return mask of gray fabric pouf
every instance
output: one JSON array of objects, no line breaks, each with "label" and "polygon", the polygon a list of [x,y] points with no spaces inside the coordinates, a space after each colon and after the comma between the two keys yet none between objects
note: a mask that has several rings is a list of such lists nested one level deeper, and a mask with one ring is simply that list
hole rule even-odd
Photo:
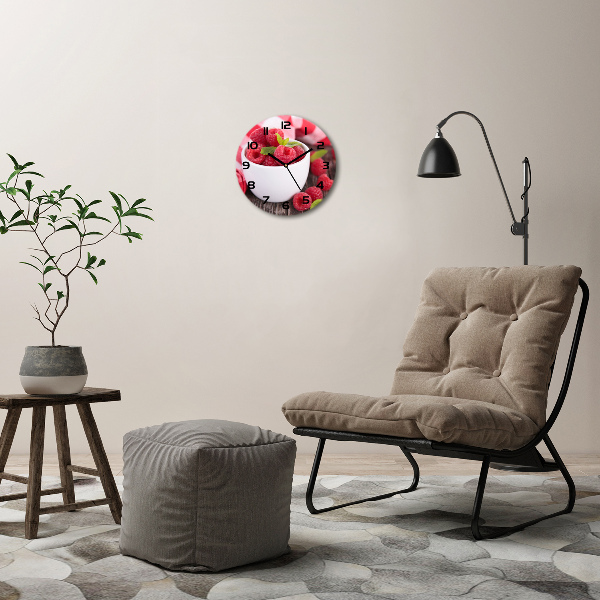
[{"label": "gray fabric pouf", "polygon": [[121,552],[159,565],[169,569],[191,571],[217,571],[276,557],[288,551],[292,478],[296,449],[295,441],[281,434],[244,424],[218,420],[197,420],[184,422],[169,423],[128,432],[124,437],[124,481],[122,526],[120,540]]}]

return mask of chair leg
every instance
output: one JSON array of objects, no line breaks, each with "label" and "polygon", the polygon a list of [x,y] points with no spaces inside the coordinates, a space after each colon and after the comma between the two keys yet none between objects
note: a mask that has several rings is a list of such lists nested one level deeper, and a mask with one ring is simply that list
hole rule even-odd
[{"label": "chair leg", "polygon": [[[20,408],[13,408],[8,409],[0,438],[0,473],[4,472],[17,427],[22,409]],[[0,476],[0,482],[3,480]]]},{"label": "chair leg", "polygon": [[37,536],[39,522],[40,498],[43,458],[46,406],[33,406],[32,425],[32,430],[30,448],[30,454],[29,473],[26,504],[25,527],[25,538],[34,540]]},{"label": "chair leg", "polygon": [[419,468],[417,463],[411,453],[402,446],[400,448],[412,466],[414,475],[411,485],[406,489],[364,499],[353,501],[330,507],[318,509],[314,506],[312,498],[324,447],[326,440],[325,438],[319,438],[318,445],[306,493],[306,502],[308,510],[312,514],[318,514],[345,507],[370,501],[374,501],[391,497],[401,493],[407,493],[416,489],[419,481]]},{"label": "chair leg", "polygon": [[79,402],[77,407],[88,442],[106,497],[110,499],[109,507],[111,511],[115,523],[120,524],[121,520],[122,503],[119,494],[103,445],[89,402]]},{"label": "chair leg", "polygon": [[543,437],[544,441],[563,476],[567,484],[569,492],[569,497],[567,505],[564,509],[512,527],[503,528],[502,531],[489,535],[483,535],[480,530],[479,521],[480,512],[487,478],[490,461],[490,457],[486,455],[483,460],[472,513],[471,529],[473,536],[476,540],[488,539],[492,539],[512,534],[538,522],[557,516],[571,512],[574,506],[576,495],[576,489],[572,478],[556,449],[547,435]]},{"label": "chair leg", "polygon": [[71,464],[70,446],[69,441],[65,407],[64,405],[55,405],[53,409],[57,448],[61,485],[64,489],[63,494],[63,500],[64,504],[70,504],[75,503],[75,496],[73,474],[68,468]]}]

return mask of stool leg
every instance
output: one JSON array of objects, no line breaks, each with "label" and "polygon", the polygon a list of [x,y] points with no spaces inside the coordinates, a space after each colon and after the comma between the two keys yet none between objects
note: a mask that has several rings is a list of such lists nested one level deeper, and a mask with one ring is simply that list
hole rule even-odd
[{"label": "stool leg", "polygon": [[34,540],[37,536],[39,521],[40,498],[44,444],[45,422],[46,406],[35,406],[33,408],[29,471],[29,475],[26,505],[25,528],[25,538]]},{"label": "stool leg", "polygon": [[64,489],[63,494],[63,503],[68,504],[75,503],[75,495],[73,477],[73,473],[66,468],[71,465],[71,458],[65,407],[64,405],[56,405],[53,407],[56,438],[61,484]]},{"label": "stool leg", "polygon": [[79,402],[77,407],[82,423],[98,472],[101,482],[107,498],[111,500],[109,506],[115,523],[120,524],[122,503],[110,467],[96,423],[91,410],[90,402]]},{"label": "stool leg", "polygon": [[[7,414],[0,437],[0,473],[4,472],[19,420],[22,408],[12,408],[7,410]],[[0,476],[0,482],[2,480]]]}]

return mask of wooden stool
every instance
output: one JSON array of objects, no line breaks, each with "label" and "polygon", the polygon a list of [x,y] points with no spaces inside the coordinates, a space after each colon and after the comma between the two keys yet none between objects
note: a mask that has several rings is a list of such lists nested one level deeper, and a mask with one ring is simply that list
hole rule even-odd
[{"label": "wooden stool", "polygon": [[[120,524],[122,504],[90,405],[93,402],[120,401],[120,390],[97,388],[85,388],[78,394],[59,396],[34,396],[25,394],[13,395],[0,395],[0,408],[8,410],[0,438],[0,481],[4,479],[27,484],[27,492],[11,494],[0,496],[0,501],[5,501],[26,498],[25,537],[30,540],[37,537],[40,514],[75,510],[93,506],[108,504],[115,522]],[[33,408],[29,471],[29,478],[4,472],[7,461],[21,412],[23,408]],[[41,485],[46,409],[49,405],[53,407],[61,487],[41,490]],[[71,460],[65,406],[69,404],[76,404],[96,467],[95,469],[72,465]],[[97,476],[101,481],[106,497],[102,499],[76,502],[73,479],[73,472]],[[63,504],[40,508],[40,499],[42,495],[48,495],[62,493]]]}]

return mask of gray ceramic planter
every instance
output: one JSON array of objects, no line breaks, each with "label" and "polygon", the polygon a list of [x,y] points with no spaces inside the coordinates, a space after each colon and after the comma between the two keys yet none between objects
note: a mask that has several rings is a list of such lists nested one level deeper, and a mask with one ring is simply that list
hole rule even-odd
[{"label": "gray ceramic planter", "polygon": [[27,346],[20,369],[20,375],[21,383],[26,393],[34,395],[52,395],[73,394],[81,392],[86,383],[88,372],[81,346]]}]

